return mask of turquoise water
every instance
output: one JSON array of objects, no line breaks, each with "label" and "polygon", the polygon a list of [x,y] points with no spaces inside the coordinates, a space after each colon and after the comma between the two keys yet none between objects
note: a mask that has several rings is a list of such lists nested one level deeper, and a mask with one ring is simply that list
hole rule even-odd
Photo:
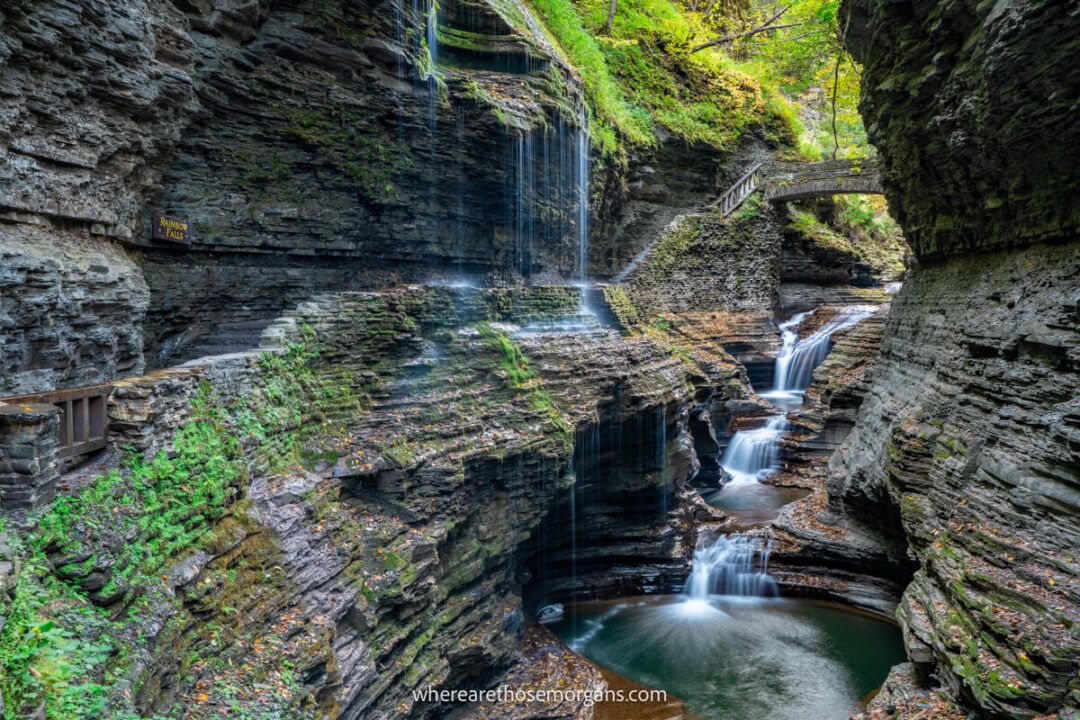
[{"label": "turquoise water", "polygon": [[715,595],[708,601],[689,602],[680,595],[583,603],[568,607],[562,622],[548,626],[574,649],[596,663],[635,681],[664,690],[682,699],[692,710],[711,720],[844,720],[861,699],[882,684],[891,666],[905,660],[899,628],[890,623],[831,605],[801,600],[742,598]]}]

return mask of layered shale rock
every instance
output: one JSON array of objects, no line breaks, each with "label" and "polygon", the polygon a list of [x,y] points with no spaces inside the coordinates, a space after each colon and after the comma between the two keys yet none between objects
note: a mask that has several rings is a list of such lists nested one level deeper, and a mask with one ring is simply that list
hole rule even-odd
[{"label": "layered shale rock", "polygon": [[[512,291],[412,287],[373,293],[328,293],[300,305],[264,330],[263,343],[274,351],[220,357],[124,382],[112,407],[122,441],[151,452],[222,422],[241,444],[250,476],[231,464],[225,485],[201,507],[180,515],[185,532],[206,532],[194,552],[179,553],[156,579],[130,573],[132,548],[159,547],[173,537],[167,523],[139,523],[130,499],[118,505],[80,497],[80,523],[41,542],[50,564],[61,577],[116,614],[138,603],[140,622],[115,624],[113,641],[129,649],[116,671],[131,684],[133,706],[145,714],[183,705],[195,717],[212,717],[236,701],[275,712],[303,707],[341,718],[443,717],[448,708],[414,698],[413,689],[490,687],[512,666],[524,617],[522,590],[545,573],[542,561],[528,571],[522,561],[541,552],[562,573],[566,537],[552,530],[552,519],[565,518],[570,494],[579,496],[582,577],[622,565],[625,577],[682,575],[688,519],[668,512],[695,465],[686,421],[701,373],[659,340],[595,325],[576,288],[559,287]],[[589,453],[619,459],[610,475],[599,473]],[[99,486],[137,493],[118,478]],[[127,707],[127,694],[108,696],[114,707]]]},{"label": "layered shale rock", "polygon": [[900,615],[917,678],[937,677],[947,693],[980,716],[1018,718],[1077,713],[1078,599],[1075,593],[1080,505],[1077,442],[1080,252],[1077,236],[1075,117],[1064,98],[1076,95],[1076,8],[1067,5],[1023,2],[1006,7],[970,3],[870,4],[854,0],[846,6],[851,18],[850,46],[865,66],[863,110],[883,163],[883,184],[919,263],[892,306],[879,359],[867,375],[871,385],[853,430],[830,464],[829,509],[816,517],[855,527],[867,524],[886,531],[881,549],[909,547],[920,567],[902,599]]},{"label": "layered shale rock", "polygon": [[[65,386],[100,383],[116,377],[140,373],[144,367],[142,334],[138,326],[149,304],[149,293],[139,267],[120,249],[104,239],[72,231],[30,225],[0,226],[0,326],[4,335],[0,348],[0,396],[46,391]],[[57,242],[58,233],[64,237],[64,242]]]},{"label": "layered shale rock", "polygon": [[996,7],[966,0],[919,3],[878,3],[867,0],[848,0],[845,5],[850,21],[846,37],[850,50],[865,67],[861,108],[870,140],[879,148],[882,180],[892,211],[920,260],[951,255],[964,250],[1015,247],[1078,234],[1080,211],[1069,199],[1075,196],[1080,129],[1074,118],[1080,75],[1076,60],[1080,50],[1074,30],[1080,10],[1073,4],[1025,2]]},{"label": "layered shale rock", "polygon": [[1076,362],[1079,253],[1075,244],[955,259],[918,271],[893,304],[879,362],[872,371],[871,388],[850,437],[833,458],[830,479],[831,506],[901,534],[922,565],[904,597],[901,613],[912,659],[935,668],[967,702],[1002,716],[1027,717],[1072,706],[1075,679],[1077,603],[1069,588],[1075,583],[1078,504],[1075,441],[1078,378]]},{"label": "layered shale rock", "polygon": [[[66,386],[138,372],[145,358],[151,368],[210,352],[252,347],[265,323],[291,304],[331,288],[384,287],[402,278],[495,272],[552,277],[578,275],[579,155],[588,152],[578,81],[521,6],[497,4],[443,5],[444,24],[424,5],[324,3],[152,4],[114,0],[100,4],[27,1],[5,4],[0,49],[3,77],[0,135],[0,228],[6,268],[43,275],[4,294],[15,333],[4,349],[5,392]],[[189,223],[188,244],[150,239],[153,214],[164,213]],[[101,349],[79,358],[68,337],[86,333],[86,318],[98,318]],[[446,35],[446,66],[437,74],[431,66],[439,35]],[[449,39],[456,31],[474,40],[467,50]],[[90,296],[101,304],[84,313],[77,306]],[[40,302],[29,290],[50,287],[49,299]]]}]

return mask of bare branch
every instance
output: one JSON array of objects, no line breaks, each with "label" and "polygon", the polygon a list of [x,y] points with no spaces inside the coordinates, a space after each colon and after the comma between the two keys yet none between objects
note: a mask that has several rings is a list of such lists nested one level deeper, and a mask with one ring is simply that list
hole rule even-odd
[{"label": "bare branch", "polygon": [[797,23],[764,26],[760,26],[744,31],[723,36],[699,45],[691,49],[691,54],[707,48],[730,43],[735,40],[756,35],[762,33],[781,29],[804,26],[806,23],[801,22]]},{"label": "bare branch", "polygon": [[799,40],[808,37],[826,32],[828,30],[817,30],[792,37],[772,39],[774,40],[768,40],[757,43],[759,45],[787,42]]}]

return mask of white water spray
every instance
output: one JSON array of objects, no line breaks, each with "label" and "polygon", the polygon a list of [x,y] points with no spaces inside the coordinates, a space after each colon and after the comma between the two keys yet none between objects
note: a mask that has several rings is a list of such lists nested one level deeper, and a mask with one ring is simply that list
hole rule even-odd
[{"label": "white water spray", "polygon": [[690,601],[706,601],[712,595],[751,597],[778,597],[778,585],[768,574],[769,544],[759,539],[735,534],[726,536],[722,535],[710,540],[700,538],[694,553],[691,574],[683,593]]},{"label": "white water spray", "polygon": [[846,307],[834,318],[803,339],[797,337],[795,329],[809,313],[797,315],[787,322],[780,325],[784,342],[775,364],[775,375],[773,393],[801,393],[809,387],[814,369],[824,360],[831,348],[831,339],[833,334],[850,328],[878,311],[878,306],[868,305],[855,305]]},{"label": "white water spray", "polygon": [[739,431],[732,438],[721,460],[722,467],[732,478],[730,485],[739,485],[755,483],[777,468],[778,458],[777,442],[781,434],[789,428],[785,415],[777,415],[770,418],[764,426],[756,429]]}]

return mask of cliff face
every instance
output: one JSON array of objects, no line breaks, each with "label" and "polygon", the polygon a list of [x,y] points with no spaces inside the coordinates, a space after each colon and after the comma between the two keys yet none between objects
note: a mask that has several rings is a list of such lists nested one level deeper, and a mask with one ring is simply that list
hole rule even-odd
[{"label": "cliff face", "polygon": [[[19,0],[0,8],[0,68],[0,245],[16,279],[28,276],[44,303],[22,289],[5,292],[0,317],[16,331],[0,352],[0,393],[30,392],[111,379],[144,366],[161,367],[208,353],[250,348],[267,321],[297,301],[327,290],[387,287],[397,282],[469,276],[497,281],[566,279],[615,271],[676,213],[700,205],[712,191],[721,155],[711,148],[684,149],[676,139],[589,176],[589,166],[599,165],[585,129],[589,121],[579,80],[521,2],[374,3],[267,1],[150,3],[116,0],[94,5],[47,0]],[[155,212],[191,223],[190,245],[151,240],[150,223]],[[67,339],[89,323],[98,325],[95,357],[82,357]],[[116,275],[105,279],[75,256],[109,256]],[[578,208],[584,203],[597,231],[590,246]]]},{"label": "cliff face", "polygon": [[[695,465],[688,420],[694,401],[726,394],[660,339],[592,324],[576,288],[563,287],[511,290],[420,288],[323,294],[275,320],[262,335],[274,352],[222,356],[121,381],[110,406],[116,445],[143,452],[122,470],[68,491],[19,542],[20,556],[34,560],[12,578],[15,598],[5,608],[9,632],[22,626],[35,593],[45,598],[57,623],[83,642],[107,648],[99,663],[82,668],[73,683],[99,681],[98,712],[153,714],[184,706],[193,717],[212,717],[232,704],[297,718],[307,711],[339,718],[443,717],[448,708],[416,702],[410,691],[426,687],[489,687],[511,666],[527,607],[521,598],[528,585],[541,597],[590,586],[615,564],[627,579],[649,577],[653,588],[683,575],[689,519],[674,511]],[[44,699],[24,672],[3,689],[21,711],[34,712]],[[577,545],[579,576],[568,572],[567,548]],[[53,594],[58,586],[80,588],[79,594]]]},{"label": "cliff face", "polygon": [[[258,338],[257,322],[316,292],[335,288],[385,286],[400,277],[494,271],[565,278],[579,272],[576,210],[581,182],[578,155],[587,151],[578,83],[518,6],[443,4],[441,31],[425,5],[317,2],[149,4],[119,0],[98,4],[28,1],[4,4],[0,56],[3,72],[0,168],[3,245],[14,265],[49,282],[60,303],[72,306],[91,293],[102,298],[91,311],[114,346],[93,364],[132,367],[144,347],[150,367],[193,356],[182,347],[230,322],[237,342]],[[12,315],[18,327],[53,326],[53,335],[23,331],[20,348],[5,346],[6,375],[0,392],[44,389],[84,381],[87,372],[65,341],[67,318],[28,299]],[[81,246],[133,269],[113,279],[117,292],[101,292],[101,278],[70,256]],[[151,214],[163,213],[192,223],[190,246],[150,240]],[[443,49],[447,68],[436,78],[430,65],[442,31],[466,33],[472,45],[448,38]],[[113,315],[127,325],[111,331]]]},{"label": "cliff face", "polygon": [[1080,458],[1077,454],[1080,326],[1080,243],[1077,238],[1076,115],[1070,108],[1079,84],[1075,5],[1031,2],[992,5],[966,2],[868,4],[848,2],[850,48],[865,65],[862,109],[883,164],[883,184],[919,263],[891,308],[878,362],[867,374],[870,386],[852,433],[830,462],[829,505],[850,526],[896,527],[890,541],[896,549],[907,543],[920,566],[902,599],[900,613],[910,656],[924,676],[932,672],[952,694],[981,716],[1020,718],[1077,711],[1077,543],[1080,532]]},{"label": "cliff face", "polygon": [[966,0],[879,3],[866,0],[847,0],[845,7],[850,20],[847,32],[849,50],[865,65],[861,109],[870,140],[881,150],[882,178],[892,211],[917,256],[924,261],[970,250],[1013,247],[1076,236],[1080,223],[1080,209],[1067,200],[1076,194],[1079,129],[1074,119],[1077,90],[1080,85],[1080,42],[1074,33],[1080,10],[1071,3],[1022,2],[992,5]]}]

